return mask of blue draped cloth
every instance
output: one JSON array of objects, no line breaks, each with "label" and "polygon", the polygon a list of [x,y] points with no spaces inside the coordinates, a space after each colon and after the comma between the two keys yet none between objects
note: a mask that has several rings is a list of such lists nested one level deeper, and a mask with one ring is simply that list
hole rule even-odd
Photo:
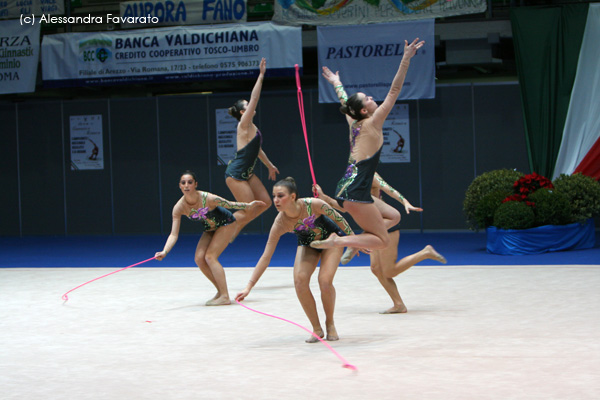
[{"label": "blue draped cloth", "polygon": [[505,230],[492,226],[487,228],[487,251],[490,253],[504,255],[515,255],[536,254],[559,251],[591,248],[595,246],[595,231],[593,219],[588,219],[584,224],[576,223],[565,225],[548,225],[527,229],[518,230],[516,229]]}]

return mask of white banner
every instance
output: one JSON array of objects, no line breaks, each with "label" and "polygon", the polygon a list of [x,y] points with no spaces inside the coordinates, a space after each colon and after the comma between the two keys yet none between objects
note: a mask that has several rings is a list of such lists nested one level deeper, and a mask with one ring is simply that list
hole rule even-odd
[{"label": "white banner", "polygon": [[38,17],[43,14],[64,15],[64,0],[0,0],[0,18],[20,18],[25,15]]},{"label": "white banner", "polygon": [[274,4],[274,11],[273,22],[290,25],[339,25],[393,22],[402,20],[431,19],[466,14],[486,12],[487,6],[487,0],[391,0],[387,1],[371,0],[276,0]]},{"label": "white banner", "polygon": [[[358,91],[364,92],[378,101],[384,101],[402,59],[405,40],[410,42],[416,38],[425,40],[425,44],[412,59],[400,96],[399,100],[435,98],[434,19],[381,24],[322,27],[317,27],[319,71],[323,65],[334,71],[339,71],[340,77],[349,96]],[[339,101],[331,85],[319,73],[319,103],[335,103]]]},{"label": "white banner", "polygon": [[409,111],[408,104],[396,104],[392,109],[385,122],[383,128],[384,141],[380,158],[381,163],[410,163],[410,140],[409,117]]},{"label": "white banner", "polygon": [[235,153],[237,149],[237,127],[238,121],[228,113],[228,109],[215,109],[216,125],[217,155],[217,165],[227,165],[229,161],[235,157]]},{"label": "white banner", "polygon": [[151,25],[186,25],[232,23],[247,22],[247,0],[182,0],[178,1],[168,0],[154,0],[152,1],[132,1],[120,3],[120,15],[123,19],[120,25],[124,28],[141,27],[148,27],[148,23],[139,22],[141,17],[147,17],[154,18]]},{"label": "white banner", "polygon": [[18,20],[11,20],[7,21],[0,21],[0,94],[34,92],[35,90],[39,57],[39,49],[40,25],[21,25]]},{"label": "white banner", "polygon": [[70,131],[71,153],[71,170],[104,169],[103,141],[102,115],[84,115],[82,116],[70,116]]},{"label": "white banner", "polygon": [[123,83],[139,83],[176,82],[219,79],[253,78],[257,76],[261,57],[267,58],[267,76],[294,76],[296,63],[302,68],[301,28],[281,26],[270,23],[246,23],[204,27],[180,27],[108,32],[69,33],[44,36],[42,44],[42,66],[44,85],[49,87],[111,85]]}]

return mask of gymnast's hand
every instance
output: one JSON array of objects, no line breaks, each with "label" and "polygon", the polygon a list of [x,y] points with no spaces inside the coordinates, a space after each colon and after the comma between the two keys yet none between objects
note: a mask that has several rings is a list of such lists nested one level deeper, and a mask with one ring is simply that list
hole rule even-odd
[{"label": "gymnast's hand", "polygon": [[339,71],[338,71],[334,74],[328,67],[324,66],[322,68],[322,75],[331,85],[341,84],[341,82],[339,76]]},{"label": "gymnast's hand", "polygon": [[241,292],[236,295],[235,300],[238,301],[242,301],[247,297],[250,292],[251,289],[247,287]]},{"label": "gymnast's hand", "polygon": [[268,179],[271,180],[275,181],[276,179],[276,175],[280,173],[278,169],[275,165],[272,165],[272,166],[268,168]]},{"label": "gymnast's hand", "polygon": [[155,259],[159,261],[161,261],[166,257],[167,253],[164,251],[160,251],[162,252],[156,252],[155,255]]},{"label": "gymnast's hand", "polygon": [[247,208],[248,209],[252,209],[258,206],[267,206],[265,205],[267,204],[262,201],[258,200],[253,200],[255,201],[250,202]]}]

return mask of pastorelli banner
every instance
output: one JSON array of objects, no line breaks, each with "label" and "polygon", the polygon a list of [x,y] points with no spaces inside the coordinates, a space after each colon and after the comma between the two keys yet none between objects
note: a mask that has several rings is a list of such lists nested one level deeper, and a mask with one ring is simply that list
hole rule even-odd
[{"label": "pastorelli banner", "polygon": [[[148,27],[149,22],[153,25],[195,25],[206,24],[237,23],[246,22],[247,16],[247,0],[182,0],[178,1],[168,0],[156,0],[152,1],[130,1],[120,3],[120,16],[122,17],[121,28]],[[151,21],[144,21],[150,19]]]},{"label": "pastorelli banner", "polygon": [[178,82],[198,80],[219,80],[257,77],[261,57],[267,58],[267,76],[294,76],[295,64],[302,65],[301,28],[275,25],[271,23],[248,23],[206,27],[177,27],[127,31],[61,34],[44,36],[42,44],[42,67],[44,86],[51,87],[109,85],[132,83]]},{"label": "pastorelli banner", "polygon": [[487,0],[275,0],[273,22],[290,25],[336,25],[377,23],[403,20],[430,19],[459,15],[485,12],[487,8]]},{"label": "pastorelli banner", "polygon": [[0,0],[0,18],[6,18],[17,19],[24,15],[28,16],[41,17],[42,14],[63,15],[65,10],[64,5],[64,0]]},{"label": "pastorelli banner", "polygon": [[30,25],[21,25],[18,20],[0,21],[0,94],[13,93],[17,93],[34,92],[36,83],[38,60],[39,62],[39,48],[40,24]]},{"label": "pastorelli banner", "polygon": [[[409,69],[398,100],[435,98],[435,90],[434,24],[434,20],[419,20],[394,23],[322,27],[317,27],[319,69],[326,65],[332,71],[338,71],[348,95],[358,92],[364,92],[376,101],[384,101],[403,56],[405,41],[411,42],[416,38],[426,41],[424,45],[411,60]],[[319,75],[319,103],[335,103],[339,102],[333,87],[323,77]]]}]

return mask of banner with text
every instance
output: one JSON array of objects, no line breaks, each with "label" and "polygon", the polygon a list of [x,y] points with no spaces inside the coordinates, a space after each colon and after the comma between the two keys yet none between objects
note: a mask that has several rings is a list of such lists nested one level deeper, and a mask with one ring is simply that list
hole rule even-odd
[{"label": "banner with text", "polygon": [[274,4],[274,11],[273,22],[290,25],[329,25],[362,24],[388,22],[403,20],[429,19],[459,15],[485,12],[487,8],[487,0],[392,0],[386,1],[372,0],[276,0]]},{"label": "banner with text", "polygon": [[148,27],[149,22],[153,25],[191,25],[247,22],[247,0],[182,0],[178,1],[168,0],[155,0],[142,2],[136,1],[120,2],[120,15],[122,19],[121,28]]},{"label": "banner with text", "polygon": [[235,156],[237,148],[237,129],[238,121],[228,113],[228,109],[215,109],[216,125],[217,155],[217,165],[227,165]]},{"label": "banner with text", "polygon": [[34,16],[40,16],[44,14],[62,15],[65,11],[64,4],[64,0],[0,0],[0,19],[7,18],[19,18],[23,15]]},{"label": "banner with text", "polygon": [[0,39],[0,94],[34,92],[36,83],[39,55],[39,47],[40,28],[39,24],[32,26],[21,26],[18,20],[10,20],[8,21],[0,21],[0,29],[2,36]]},{"label": "banner with text", "polygon": [[[395,23],[324,27],[317,27],[319,71],[324,65],[333,71],[338,71],[348,95],[361,91],[373,97],[375,101],[384,101],[403,56],[405,40],[409,42],[417,38],[426,42],[413,58],[398,100],[435,98],[434,20],[421,20]],[[319,74],[319,103],[335,103],[339,101],[332,86]]]},{"label": "banner with text", "polygon": [[108,32],[71,33],[44,36],[42,43],[42,67],[44,86],[52,87],[115,85],[125,83],[183,82],[187,81],[250,78],[257,77],[261,56],[267,59],[267,76],[294,76],[296,63],[302,68],[301,28],[277,25],[270,23],[247,23],[205,27],[180,27]]}]

